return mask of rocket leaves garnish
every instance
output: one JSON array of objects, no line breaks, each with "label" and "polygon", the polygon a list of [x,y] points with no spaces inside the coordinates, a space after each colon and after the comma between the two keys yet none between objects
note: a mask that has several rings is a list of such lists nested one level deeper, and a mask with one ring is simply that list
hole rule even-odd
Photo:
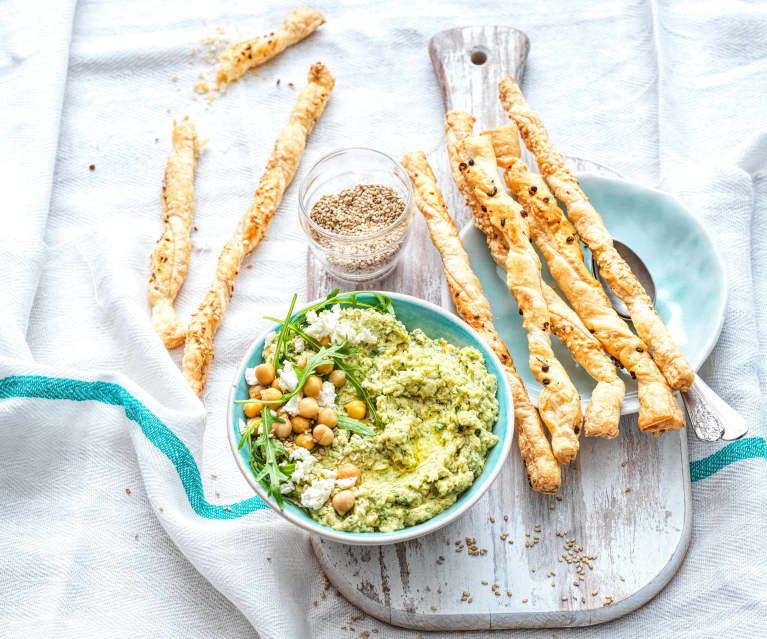
[{"label": "rocket leaves garnish", "polygon": [[[282,462],[288,462],[289,456],[287,451],[279,440],[269,436],[275,422],[284,423],[283,419],[274,415],[269,407],[263,407],[260,420],[253,420],[244,432],[237,448],[242,447],[247,439],[250,443],[251,465],[256,475],[256,479],[265,487],[269,496],[273,496],[281,509],[284,503],[283,496],[280,489],[282,484],[290,481],[295,464]],[[260,424],[261,429],[257,437],[253,437]]]}]

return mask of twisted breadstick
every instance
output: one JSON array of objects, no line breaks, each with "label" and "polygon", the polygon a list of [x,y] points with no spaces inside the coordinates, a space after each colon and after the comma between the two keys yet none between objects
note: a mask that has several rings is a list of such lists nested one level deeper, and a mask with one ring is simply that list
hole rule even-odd
[{"label": "twisted breadstick", "polygon": [[[543,179],[538,175],[532,173],[523,161],[515,159],[503,174],[509,188],[530,214],[528,218],[531,232],[536,245],[549,266],[549,270],[583,322],[610,354],[637,378],[640,407],[638,424],[641,430],[657,433],[684,427],[683,416],[670,388],[649,354],[643,341],[632,333],[627,325],[615,312],[601,286],[593,277],[584,264],[576,232],[559,207]],[[601,365],[599,371],[607,371]]]},{"label": "twisted breadstick", "polygon": [[502,362],[512,391],[519,448],[526,467],[530,484],[534,490],[547,494],[556,493],[561,484],[561,473],[537,414],[515,369],[514,364],[505,344],[498,335],[493,324],[490,306],[482,291],[480,283],[472,271],[456,227],[448,212],[434,175],[423,152],[406,154],[402,162],[410,177],[414,187],[415,201],[425,220],[433,243],[440,253],[445,276],[459,315],[485,339]]},{"label": "twisted breadstick", "polygon": [[523,325],[527,331],[531,371],[543,386],[539,398],[538,406],[542,419],[551,432],[553,453],[559,462],[568,463],[574,459],[579,447],[578,440],[582,419],[580,400],[576,390],[551,348],[549,313],[542,294],[541,267],[537,255],[531,245],[525,211],[498,185],[496,159],[489,136],[473,136],[465,139],[461,147],[461,162],[459,167],[473,191],[479,205],[486,209],[491,222],[504,237],[509,247],[506,263],[507,283],[523,314]]},{"label": "twisted breadstick", "polygon": [[174,127],[172,138],[173,147],[168,159],[162,189],[164,232],[156,244],[151,257],[151,271],[148,294],[152,310],[152,324],[168,349],[181,345],[185,338],[185,327],[174,311],[173,304],[187,273],[191,249],[190,233],[194,215],[194,180],[198,151],[200,147],[194,125],[187,117]]},{"label": "twisted breadstick", "polygon": [[226,308],[232,296],[234,281],[244,258],[256,247],[263,237],[267,226],[277,209],[285,190],[293,178],[303,153],[307,138],[317,120],[323,111],[334,85],[334,80],[323,64],[319,62],[311,67],[308,76],[308,85],[301,92],[288,122],[276,142],[255,194],[253,203],[240,221],[231,240],[226,244],[218,260],[216,277],[200,307],[192,317],[188,329],[182,367],[183,374],[195,392],[201,395],[214,354],[213,340]]},{"label": "twisted breadstick", "polygon": [[618,375],[614,364],[605,352],[600,343],[588,330],[577,315],[559,296],[551,287],[543,283],[543,295],[549,311],[553,331],[558,338],[568,349],[574,359],[598,382],[592,391],[591,399],[585,410],[583,429],[585,437],[599,436],[605,438],[614,438],[618,434],[622,403],[625,392],[625,385]]},{"label": "twisted breadstick", "polygon": [[[616,368],[604,351],[598,340],[588,331],[576,314],[545,282],[542,288],[545,300],[549,309],[552,330],[571,353],[573,357],[597,382],[588,405],[585,410],[583,429],[586,436],[599,436],[610,438],[618,435],[621,406],[625,392],[625,386],[617,374]],[[483,132],[491,138],[498,166],[507,169],[519,163],[519,139],[517,127],[513,123]],[[580,254],[580,243],[573,243],[572,247]],[[560,236],[567,229],[556,229],[554,233]],[[517,195],[517,199],[525,206],[527,201]]]},{"label": "twisted breadstick", "polygon": [[216,79],[217,86],[220,90],[240,78],[250,69],[262,64],[277,55],[285,49],[303,39],[312,33],[325,22],[324,17],[317,11],[308,7],[301,7],[290,13],[277,31],[232,45],[223,51],[218,58],[219,66]]},{"label": "twisted breadstick", "polygon": [[581,189],[576,179],[566,167],[562,156],[555,151],[544,127],[537,115],[531,110],[514,79],[510,75],[499,84],[501,102],[511,118],[518,126],[527,148],[535,155],[538,166],[555,195],[567,206],[568,214],[584,242],[590,249],[600,267],[600,271],[614,292],[627,306],[638,334],[652,350],[656,362],[671,387],[677,390],[688,390],[694,378],[694,372],[674,342],[662,320],[653,307],[649,297],[627,264],[614,248],[611,236],[606,228],[602,219]]}]

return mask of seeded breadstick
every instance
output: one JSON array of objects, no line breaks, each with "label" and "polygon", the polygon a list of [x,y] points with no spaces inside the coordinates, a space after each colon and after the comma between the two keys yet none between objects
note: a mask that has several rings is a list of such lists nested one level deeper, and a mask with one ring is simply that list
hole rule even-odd
[{"label": "seeded breadstick", "polygon": [[462,140],[460,168],[479,205],[486,209],[491,222],[504,237],[509,247],[506,263],[507,283],[523,314],[523,324],[527,332],[530,355],[530,369],[543,386],[539,396],[538,406],[541,417],[551,433],[553,453],[560,463],[568,463],[574,459],[579,448],[578,437],[582,421],[580,400],[576,390],[551,348],[549,314],[542,292],[541,267],[538,257],[531,245],[525,211],[499,185],[495,155],[490,136],[472,136]]},{"label": "seeded breadstick", "polygon": [[440,253],[445,276],[459,315],[485,339],[502,362],[512,391],[519,448],[527,469],[529,481],[534,490],[547,494],[556,493],[561,484],[561,472],[544,432],[538,416],[515,369],[514,364],[505,344],[498,335],[493,324],[490,306],[482,291],[480,283],[472,271],[457,229],[448,212],[434,175],[423,152],[410,153],[403,158],[402,164],[408,172],[413,183],[416,204],[424,217],[433,243]]},{"label": "seeded breadstick", "polygon": [[622,402],[625,394],[625,385],[618,375],[614,364],[605,352],[600,343],[588,330],[577,315],[551,287],[544,283],[542,289],[552,322],[552,328],[556,336],[568,348],[574,359],[598,382],[592,391],[591,399],[585,410],[583,425],[583,432],[586,437],[598,436],[605,438],[614,438],[618,435]]},{"label": "seeded breadstick", "polygon": [[151,272],[148,290],[149,299],[152,307],[152,324],[168,349],[181,345],[185,338],[185,327],[174,311],[173,304],[187,272],[191,249],[190,233],[194,215],[194,180],[198,151],[200,147],[194,125],[186,118],[174,127],[172,138],[173,147],[168,159],[162,189],[164,232],[156,244],[151,257]]},{"label": "seeded breadstick", "polygon": [[[552,331],[568,349],[577,363],[583,366],[597,382],[584,415],[583,428],[585,436],[599,436],[610,438],[618,435],[621,406],[625,393],[625,386],[617,374],[616,368],[598,341],[588,330],[577,315],[559,296],[556,292],[544,283],[542,289],[550,314]],[[498,166],[507,169],[518,164],[523,164],[519,158],[519,139],[517,127],[512,123],[482,133],[491,138]],[[579,243],[575,242],[570,245],[583,261]],[[567,229],[555,227],[555,234],[568,233]],[[518,201],[527,209],[526,202],[517,195]]]},{"label": "seeded breadstick", "polygon": [[317,11],[308,7],[301,7],[290,13],[277,31],[232,45],[223,51],[218,57],[219,67],[217,73],[217,86],[220,90],[240,78],[250,69],[262,64],[280,53],[285,49],[305,38],[312,33],[325,22],[324,17]]},{"label": "seeded breadstick", "polygon": [[601,272],[613,291],[627,306],[638,334],[652,350],[655,360],[671,387],[677,390],[688,390],[694,378],[694,372],[676,345],[662,320],[653,307],[649,297],[627,264],[614,248],[612,238],[599,214],[592,206],[573,175],[566,167],[562,156],[555,152],[543,124],[530,108],[513,78],[509,76],[499,84],[501,102],[511,118],[519,128],[526,145],[535,156],[539,168],[554,193],[567,207],[568,214],[584,242],[588,246],[599,266]]},{"label": "seeded breadstick", "polygon": [[[511,193],[515,195],[529,213],[529,226],[536,245],[549,266],[549,270],[583,322],[610,354],[637,378],[640,407],[638,423],[640,430],[656,433],[684,427],[683,415],[671,389],[650,356],[644,343],[635,335],[613,309],[604,291],[585,266],[576,232],[558,205],[541,176],[532,173],[522,160],[514,159],[503,175]],[[588,366],[582,364],[592,374]]]},{"label": "seeded breadstick", "polygon": [[232,295],[235,279],[244,258],[259,244],[271,219],[275,213],[285,191],[296,171],[303,153],[307,137],[323,111],[334,85],[334,80],[323,64],[319,62],[311,67],[308,76],[309,85],[302,90],[288,121],[276,142],[255,194],[253,203],[240,221],[231,240],[225,246],[219,258],[215,280],[200,307],[192,317],[188,329],[182,367],[183,374],[195,392],[201,395],[214,354],[214,336]]}]

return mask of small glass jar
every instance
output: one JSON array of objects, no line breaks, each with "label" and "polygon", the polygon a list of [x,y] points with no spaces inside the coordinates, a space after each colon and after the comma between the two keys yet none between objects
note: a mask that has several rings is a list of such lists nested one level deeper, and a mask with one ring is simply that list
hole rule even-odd
[{"label": "small glass jar", "polygon": [[[353,281],[364,281],[381,277],[393,270],[407,241],[412,220],[412,185],[406,172],[392,157],[373,149],[358,147],[338,150],[325,156],[312,167],[300,185],[298,195],[300,224],[307,235],[313,254],[328,271],[337,277]],[[391,187],[405,204],[403,211],[396,220],[386,227],[366,235],[343,235],[323,228],[309,216],[313,207],[322,196],[336,194],[345,189],[364,184],[373,184]]]}]

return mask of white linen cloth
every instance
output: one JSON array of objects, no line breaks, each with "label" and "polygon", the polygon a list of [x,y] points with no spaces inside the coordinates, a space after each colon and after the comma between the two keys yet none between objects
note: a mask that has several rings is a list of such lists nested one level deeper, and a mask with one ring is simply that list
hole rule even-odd
[{"label": "white linen cloth", "polygon": [[[218,252],[251,199],[269,151],[291,108],[311,62],[322,59],[338,80],[332,99],[309,142],[297,181],[320,156],[340,146],[367,145],[399,157],[410,149],[436,150],[442,143],[442,102],[427,54],[428,38],[441,29],[468,24],[508,24],[524,30],[533,42],[523,88],[561,151],[595,160],[633,179],[674,191],[711,226],[728,262],[730,295],[722,338],[701,374],[749,420],[751,459],[728,464],[734,448],[694,468],[694,533],[688,556],[672,583],[645,607],[615,622],[594,628],[494,633],[511,637],[757,637],[767,616],[764,441],[767,380],[767,220],[767,7],[760,3],[675,1],[521,3],[475,2],[315,2],[328,21],[318,32],[247,77],[210,106],[191,91],[203,64],[189,52],[220,26],[252,35],[273,29],[295,5],[293,1],[254,2],[150,1],[3,0],[0,27],[0,178],[4,200],[0,238],[0,566],[0,634],[9,637],[254,637],[274,638],[337,637],[356,609],[332,594],[314,607],[323,582],[306,535],[266,510],[251,511],[251,492],[239,474],[225,440],[225,396],[236,363],[254,334],[268,324],[261,317],[283,311],[293,291],[305,292],[304,238],[296,220],[296,183],[292,185],[264,241],[241,272],[231,306],[216,339],[216,357],[202,402],[189,390],[177,368],[180,352],[169,356],[150,326],[146,291],[150,252],[161,231],[160,187],[174,119],[190,114],[207,145],[198,167],[195,249],[177,307],[187,317],[210,283]],[[418,636],[368,619],[356,624],[357,633],[379,627],[381,638]],[[698,461],[724,445],[690,444],[690,458]],[[45,376],[77,381],[44,383],[29,376]],[[43,393],[69,399],[23,397]]]}]

